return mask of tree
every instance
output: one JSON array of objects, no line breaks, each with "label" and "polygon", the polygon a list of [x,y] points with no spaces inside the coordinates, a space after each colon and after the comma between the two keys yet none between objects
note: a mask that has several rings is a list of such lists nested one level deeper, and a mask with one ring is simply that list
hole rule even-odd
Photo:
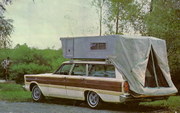
[{"label": "tree", "polygon": [[6,19],[2,16],[0,16],[0,48],[6,48],[11,46],[11,42],[10,37],[13,30],[13,27],[12,22],[14,22],[10,19]]},{"label": "tree", "polygon": [[93,0],[92,3],[96,8],[97,6],[97,10],[99,14],[99,34],[101,37],[102,33],[102,26],[103,12],[103,6],[105,2],[105,0]]},{"label": "tree", "polygon": [[[180,39],[179,41],[180,34],[179,29],[180,31],[180,26],[179,22],[180,16],[180,8],[177,7],[180,7],[176,4],[180,4],[178,0],[164,0],[160,1],[153,1],[153,7],[151,12],[147,14],[145,18],[145,22],[147,29],[147,35],[149,35],[161,38],[166,40],[167,44],[168,56],[170,59],[174,56],[173,60],[170,60],[170,64],[172,66],[176,66],[178,65],[174,64],[175,62],[179,64],[180,64],[179,47],[180,49]],[[175,61],[172,65],[171,62],[175,60]]]},{"label": "tree", "polygon": [[137,4],[134,0],[108,0],[108,2],[106,2],[106,8],[107,6],[106,14],[105,23],[108,29],[109,30],[105,33],[108,34],[123,34],[125,32],[132,32],[134,29],[134,31],[138,28],[136,28],[139,24],[136,23],[140,23],[138,17],[137,19],[139,12],[140,14],[140,9]]},{"label": "tree", "polygon": [[5,19],[3,15],[6,10],[5,5],[6,5],[12,2],[11,0],[4,0],[0,2],[0,48],[6,48],[11,46],[11,41],[10,37],[12,32],[13,32],[13,26],[12,24],[13,20],[11,19]]}]

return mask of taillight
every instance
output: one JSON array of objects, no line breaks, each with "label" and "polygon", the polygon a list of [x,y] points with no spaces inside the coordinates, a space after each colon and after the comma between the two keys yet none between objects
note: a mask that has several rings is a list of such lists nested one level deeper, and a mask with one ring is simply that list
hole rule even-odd
[{"label": "taillight", "polygon": [[129,92],[129,85],[127,81],[125,81],[124,84],[123,88],[124,86],[124,92],[127,93]]}]

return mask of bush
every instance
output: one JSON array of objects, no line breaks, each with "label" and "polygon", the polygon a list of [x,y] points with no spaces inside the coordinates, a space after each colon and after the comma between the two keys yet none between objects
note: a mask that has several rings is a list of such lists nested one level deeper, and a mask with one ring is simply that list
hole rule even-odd
[{"label": "bush", "polygon": [[44,73],[51,72],[51,68],[47,66],[43,65],[33,64],[35,63],[31,63],[29,64],[21,64],[13,65],[11,68],[11,73],[10,78],[15,80],[17,84],[18,83],[23,83],[24,81],[24,75],[27,74],[35,74]]},{"label": "bush", "polygon": [[[29,48],[26,44],[20,45],[19,44],[13,49],[0,49],[0,62],[6,58],[6,57],[10,57],[11,61],[12,59],[12,64],[10,67],[10,79],[15,80],[16,80],[17,83],[23,83],[24,81],[24,74],[36,74],[43,73],[54,72],[61,64],[63,62],[66,60],[62,55],[62,51],[60,48],[59,50],[45,49],[43,50],[35,48]],[[0,78],[2,78],[3,77],[2,72],[2,68],[0,65]]]}]

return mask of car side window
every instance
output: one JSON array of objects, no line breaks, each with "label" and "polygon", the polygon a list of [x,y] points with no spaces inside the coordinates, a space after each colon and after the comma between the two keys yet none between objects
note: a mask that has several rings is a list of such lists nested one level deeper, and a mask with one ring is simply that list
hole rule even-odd
[{"label": "car side window", "polygon": [[107,75],[107,77],[111,78],[115,78],[115,67],[112,65],[105,65],[105,75]]},{"label": "car side window", "polygon": [[111,78],[115,78],[115,67],[112,65],[97,64],[92,64],[88,66],[89,68],[89,76],[98,77],[104,77]]},{"label": "car side window", "polygon": [[68,75],[72,66],[72,64],[64,64],[64,65],[60,67],[60,69],[55,72],[55,74]]},{"label": "car side window", "polygon": [[71,75],[85,76],[86,74],[86,64],[75,64],[75,65],[72,71]]}]

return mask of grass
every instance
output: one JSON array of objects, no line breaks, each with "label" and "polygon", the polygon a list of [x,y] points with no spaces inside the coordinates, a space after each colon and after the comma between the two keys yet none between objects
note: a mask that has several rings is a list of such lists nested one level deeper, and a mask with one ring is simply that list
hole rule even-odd
[{"label": "grass", "polygon": [[180,112],[180,96],[171,96],[171,98],[170,96],[168,100],[162,100],[151,102],[144,102],[140,104],[146,106],[158,107],[162,107],[167,108],[172,111],[175,111]]},{"label": "grass", "polygon": [[14,102],[19,101],[17,102],[21,101],[19,102],[26,101],[30,101],[31,99],[31,93],[23,90],[22,85],[11,83],[0,83],[0,100],[9,101],[16,101]]}]

